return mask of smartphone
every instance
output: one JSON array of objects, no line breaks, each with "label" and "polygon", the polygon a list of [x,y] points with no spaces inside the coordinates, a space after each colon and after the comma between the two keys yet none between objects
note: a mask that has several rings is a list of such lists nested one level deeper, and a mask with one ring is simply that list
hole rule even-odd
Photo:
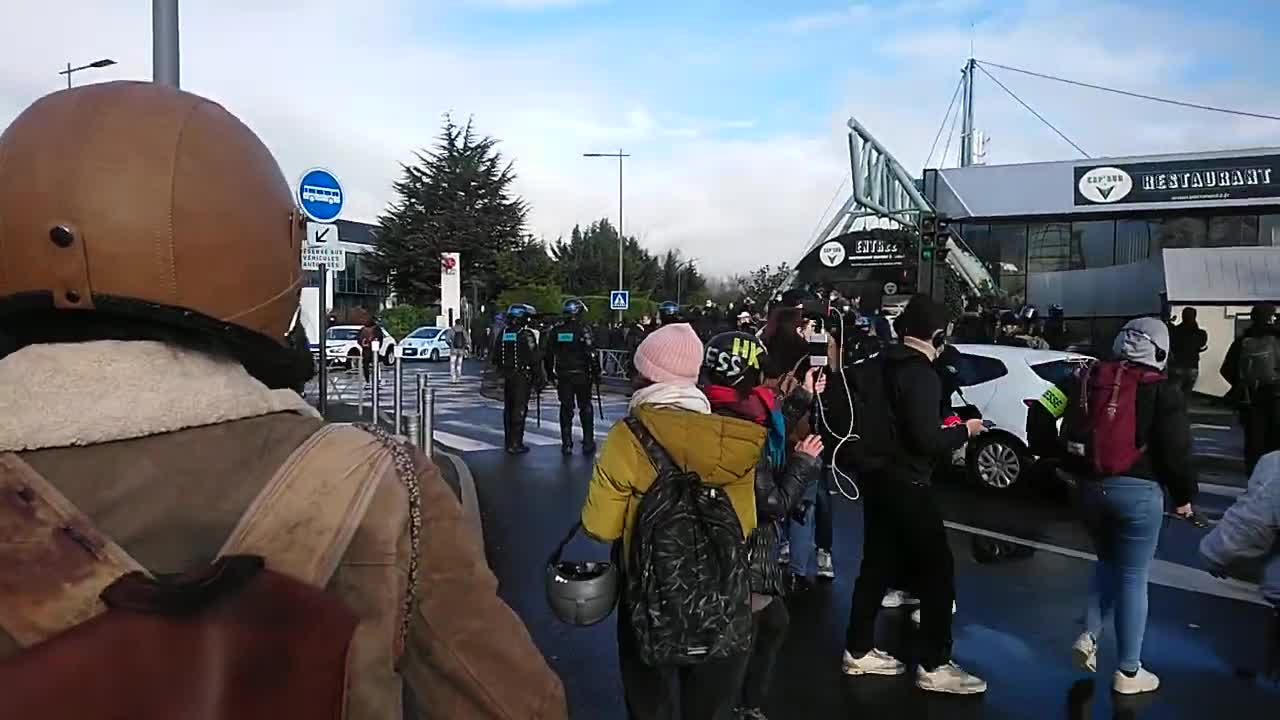
[{"label": "smartphone", "polygon": [[828,356],[828,349],[829,343],[827,333],[820,331],[809,335],[808,339],[809,351],[809,361],[810,367],[827,367],[829,363]]}]

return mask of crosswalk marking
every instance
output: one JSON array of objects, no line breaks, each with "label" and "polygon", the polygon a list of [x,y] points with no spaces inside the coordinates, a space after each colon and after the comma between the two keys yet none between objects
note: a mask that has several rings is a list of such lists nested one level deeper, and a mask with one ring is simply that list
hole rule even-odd
[{"label": "crosswalk marking", "polygon": [[475,440],[436,429],[434,433],[435,440],[451,449],[463,452],[474,452],[498,450],[499,446]]},{"label": "crosswalk marking", "polygon": [[[417,375],[427,376],[427,386],[435,390],[435,438],[440,444],[460,452],[481,452],[501,449],[505,443],[501,402],[479,395],[478,377],[468,376],[460,383],[451,383],[448,370],[428,370],[420,373],[406,369],[402,385],[402,412],[412,419],[417,415]],[[554,390],[547,390],[541,397],[543,425],[537,428],[537,399],[531,397],[525,439],[526,444],[535,447],[559,446],[560,442],[559,425],[559,400]],[[602,419],[597,408],[594,436],[598,444],[605,438],[614,422],[626,414],[627,398],[615,395],[603,397],[606,420]],[[330,401],[362,405],[367,416],[372,402],[372,390],[356,377],[344,377],[343,391],[330,395]],[[390,417],[395,404],[395,389],[390,374],[383,374],[378,390],[378,405],[383,414]],[[572,433],[576,445],[581,445],[584,437],[576,414]],[[316,391],[313,386],[308,392],[314,402]]]}]

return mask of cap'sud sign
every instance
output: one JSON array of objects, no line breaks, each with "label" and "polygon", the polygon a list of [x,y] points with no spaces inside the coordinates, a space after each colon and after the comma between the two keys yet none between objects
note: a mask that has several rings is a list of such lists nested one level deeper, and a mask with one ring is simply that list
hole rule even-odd
[{"label": "cap'sud sign", "polygon": [[304,213],[312,220],[319,223],[328,223],[338,218],[342,210],[344,198],[342,188],[336,177],[328,170],[321,168],[314,168],[305,172],[298,184],[297,195],[299,204]]},{"label": "cap'sud sign", "polygon": [[1075,167],[1075,206],[1110,204],[1201,202],[1206,201],[1257,198],[1280,198],[1280,154],[1231,158],[1121,164],[1099,167]]},{"label": "cap'sud sign", "polygon": [[843,244],[837,240],[832,240],[823,245],[820,249],[819,256],[822,264],[828,267],[836,267],[843,263],[846,258],[846,251]]},{"label": "cap'sud sign", "polygon": [[1133,188],[1132,178],[1124,170],[1113,167],[1102,167],[1089,170],[1079,179],[1077,186],[1079,193],[1086,199],[1095,203],[1115,203],[1127,197]]}]

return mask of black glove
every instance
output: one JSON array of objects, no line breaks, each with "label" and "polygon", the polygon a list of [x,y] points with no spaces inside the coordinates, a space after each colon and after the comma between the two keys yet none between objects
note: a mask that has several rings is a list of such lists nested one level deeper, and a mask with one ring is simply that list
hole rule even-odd
[{"label": "black glove", "polygon": [[791,520],[803,526],[806,525],[806,518],[809,508],[813,506],[813,501],[805,500],[791,511]]}]

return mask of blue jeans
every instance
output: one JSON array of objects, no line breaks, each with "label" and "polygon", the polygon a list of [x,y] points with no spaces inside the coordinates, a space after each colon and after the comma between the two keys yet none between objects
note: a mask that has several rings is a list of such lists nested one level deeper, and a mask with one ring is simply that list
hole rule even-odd
[{"label": "blue jeans", "polygon": [[813,577],[817,570],[815,536],[816,523],[815,512],[818,495],[818,487],[820,483],[812,482],[808,486],[803,496],[803,502],[808,503],[804,518],[804,525],[789,519],[787,523],[787,530],[790,549],[790,571],[796,575],[804,577]]},{"label": "blue jeans", "polygon": [[1148,580],[1163,520],[1164,496],[1161,487],[1155,481],[1124,476],[1115,476],[1099,481],[1084,480],[1080,485],[1081,502],[1085,523],[1099,557],[1090,586],[1085,629],[1096,638],[1100,638],[1105,625],[1114,621],[1117,639],[1120,670],[1131,672],[1138,671],[1148,612]]}]

